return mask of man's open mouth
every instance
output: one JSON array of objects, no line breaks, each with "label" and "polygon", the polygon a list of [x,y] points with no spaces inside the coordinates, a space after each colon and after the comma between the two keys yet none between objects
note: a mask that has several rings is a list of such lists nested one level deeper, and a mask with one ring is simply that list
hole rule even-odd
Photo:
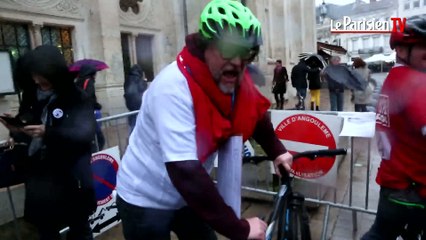
[{"label": "man's open mouth", "polygon": [[228,70],[226,71],[225,72],[224,70],[223,75],[226,79],[227,80],[236,80],[238,78],[239,74],[239,72],[235,70]]}]

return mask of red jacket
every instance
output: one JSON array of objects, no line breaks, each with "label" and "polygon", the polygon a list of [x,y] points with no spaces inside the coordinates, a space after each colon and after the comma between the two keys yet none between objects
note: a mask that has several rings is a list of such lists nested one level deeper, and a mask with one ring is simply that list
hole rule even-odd
[{"label": "red jacket", "polygon": [[382,155],[382,159],[376,180],[379,185],[386,187],[397,189],[405,189],[415,182],[418,187],[420,195],[426,199],[426,136],[424,132],[426,127],[426,107],[425,103],[426,91],[426,73],[415,70],[406,66],[399,66],[392,69],[389,74],[384,83],[377,107],[377,113],[376,117],[377,129],[378,148]]}]

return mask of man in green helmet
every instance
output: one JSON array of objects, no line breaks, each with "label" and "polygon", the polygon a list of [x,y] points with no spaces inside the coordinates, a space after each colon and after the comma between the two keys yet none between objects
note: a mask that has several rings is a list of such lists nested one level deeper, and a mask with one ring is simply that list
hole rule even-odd
[{"label": "man in green helmet", "polygon": [[170,231],[174,231],[179,239],[216,239],[215,231],[231,239],[265,239],[266,224],[258,218],[239,219],[230,207],[224,202],[209,175],[219,147],[231,137],[237,135],[242,136],[244,141],[252,137],[259,143],[274,163],[278,174],[278,166],[282,166],[289,172],[292,162],[292,156],[285,148],[276,136],[267,111],[271,104],[254,86],[246,67],[256,56],[262,43],[260,23],[248,8],[242,5],[239,1],[225,0],[213,0],[206,6],[201,15],[198,33],[187,36],[186,45],[178,55],[176,61],[167,66],[160,72],[144,95],[141,108],[118,174],[117,185],[117,204],[122,220],[124,236],[127,240],[144,239],[170,239]]}]

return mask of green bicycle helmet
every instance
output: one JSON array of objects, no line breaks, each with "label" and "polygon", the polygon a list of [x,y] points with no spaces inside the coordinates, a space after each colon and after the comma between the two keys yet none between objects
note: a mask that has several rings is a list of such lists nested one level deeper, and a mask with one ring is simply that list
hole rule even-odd
[{"label": "green bicycle helmet", "polygon": [[234,0],[213,0],[208,3],[202,12],[200,18],[199,27],[199,31],[204,38],[208,40],[219,40],[228,42],[250,48],[258,47],[262,44],[261,25],[259,21],[250,10],[238,1]]}]

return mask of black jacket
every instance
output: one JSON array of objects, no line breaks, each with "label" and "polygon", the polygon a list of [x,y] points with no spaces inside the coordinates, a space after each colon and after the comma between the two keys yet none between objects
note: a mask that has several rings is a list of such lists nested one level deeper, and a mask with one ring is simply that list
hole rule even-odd
[{"label": "black jacket", "polygon": [[128,76],[125,80],[124,85],[124,95],[126,107],[127,107],[129,111],[132,111],[139,110],[141,105],[142,100],[142,96],[144,92],[147,88],[147,83],[143,78],[143,74],[142,70],[138,65],[134,65],[131,69]]},{"label": "black jacket", "polygon": [[279,71],[276,67],[274,70],[273,84],[274,83],[273,93],[285,93],[286,91],[286,83],[288,80],[288,76],[287,71],[285,67],[282,67]]},{"label": "black jacket", "polygon": [[[17,71],[31,71],[44,77],[53,85],[57,98],[50,101],[39,101],[37,97],[37,89],[35,85],[27,84],[23,92],[23,96],[19,111],[18,116],[29,124],[42,124],[41,118],[44,107],[47,103],[47,119],[45,125],[45,133],[42,139],[41,148],[29,158],[27,166],[28,177],[26,183],[25,216],[31,221],[48,221],[52,219],[59,221],[68,219],[70,215],[80,213],[87,216],[96,208],[96,204],[91,167],[91,147],[94,139],[96,123],[93,112],[93,103],[88,96],[74,85],[72,77],[69,73],[64,59],[58,50],[50,46],[41,46],[25,56],[31,60],[22,62],[30,65],[23,64],[17,67]],[[23,133],[18,133],[13,136],[30,143],[32,139]],[[31,78],[21,80],[32,82]]]},{"label": "black jacket", "polygon": [[102,106],[97,100],[95,86],[95,79],[94,77],[97,71],[95,67],[91,65],[83,65],[79,71],[79,75],[76,81],[76,85],[81,89],[85,91],[93,103],[94,105],[94,109],[99,110],[101,110]]},{"label": "black jacket", "polygon": [[317,71],[313,72],[308,72],[309,89],[312,90],[316,90],[321,89],[320,71],[319,68]]},{"label": "black jacket", "polygon": [[307,84],[307,74],[309,70],[308,66],[302,61],[301,60],[298,64],[293,67],[291,74],[291,78],[292,86],[296,88],[297,89],[306,89],[308,85]]},{"label": "black jacket", "polygon": [[[89,213],[96,208],[92,173],[90,163],[92,142],[95,135],[95,122],[92,103],[88,100],[87,96],[75,87],[70,95],[64,98],[60,97],[50,103],[47,109],[48,115],[42,149],[29,158],[27,189],[25,205],[25,215],[29,220],[36,221],[47,216],[59,219],[68,218],[64,209],[72,209]],[[34,116],[33,122],[40,116],[42,108],[37,101],[32,101],[32,104],[24,104],[31,109],[20,109],[20,115]]]}]

